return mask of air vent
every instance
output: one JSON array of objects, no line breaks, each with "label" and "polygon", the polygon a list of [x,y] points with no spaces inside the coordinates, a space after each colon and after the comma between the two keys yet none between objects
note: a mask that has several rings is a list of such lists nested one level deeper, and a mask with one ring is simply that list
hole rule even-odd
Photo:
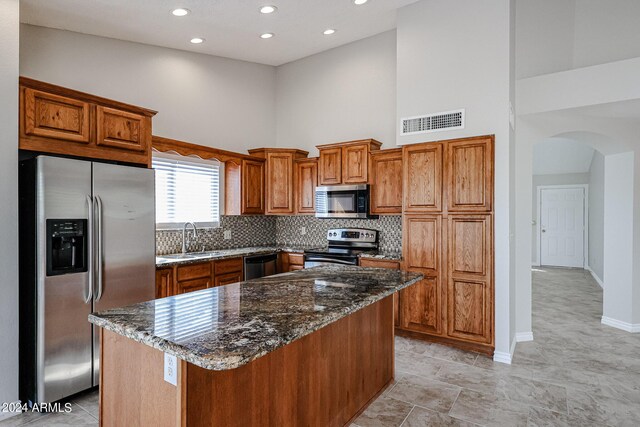
[{"label": "air vent", "polygon": [[464,129],[465,110],[463,109],[453,111],[437,113],[421,116],[410,117],[401,119],[401,135],[408,135],[433,132],[460,129]]}]

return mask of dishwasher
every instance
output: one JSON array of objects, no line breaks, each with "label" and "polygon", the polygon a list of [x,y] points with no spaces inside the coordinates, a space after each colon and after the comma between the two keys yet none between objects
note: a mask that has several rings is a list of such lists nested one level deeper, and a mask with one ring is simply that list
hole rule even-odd
[{"label": "dishwasher", "polygon": [[264,254],[244,257],[244,280],[248,280],[276,274],[277,257],[277,253],[272,253],[268,254]]}]

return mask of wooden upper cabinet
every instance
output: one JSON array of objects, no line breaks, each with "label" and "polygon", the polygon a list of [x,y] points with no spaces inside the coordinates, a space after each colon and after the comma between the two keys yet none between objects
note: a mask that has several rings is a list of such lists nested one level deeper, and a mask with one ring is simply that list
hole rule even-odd
[{"label": "wooden upper cabinet", "polygon": [[448,268],[447,301],[448,336],[469,341],[493,345],[493,280],[492,215],[459,215],[450,215],[448,219]]},{"label": "wooden upper cabinet", "polygon": [[292,214],[295,212],[294,183],[294,160],[301,158],[305,158],[309,152],[295,149],[278,149],[262,148],[249,150],[249,153],[253,156],[260,157],[266,159],[265,167],[266,179],[266,191],[265,195],[266,201],[266,214]]},{"label": "wooden upper cabinet", "polygon": [[402,200],[403,192],[402,190],[403,170],[402,148],[388,150],[379,150],[371,153],[371,214],[400,214],[402,211]]},{"label": "wooden upper cabinet", "polygon": [[369,154],[375,150],[379,150],[381,143],[372,139],[367,139],[333,144],[321,145],[316,147],[319,149],[319,185],[354,184],[362,184],[369,183]]},{"label": "wooden upper cabinet", "polygon": [[150,118],[144,116],[139,114],[131,113],[101,106],[97,106],[97,145],[142,152],[148,151],[151,139],[150,124]]},{"label": "wooden upper cabinet", "polygon": [[315,158],[311,159],[303,159],[295,161],[295,171],[294,175],[295,187],[295,193],[296,209],[297,213],[307,213],[312,214],[316,212],[315,201],[315,191],[318,181],[318,160]]},{"label": "wooden upper cabinet", "polygon": [[122,162],[142,164],[150,167],[151,159],[152,117],[157,113],[154,111],[34,80],[20,77],[20,133],[19,148],[24,150]]},{"label": "wooden upper cabinet", "polygon": [[443,148],[441,143],[427,143],[407,146],[403,147],[404,170],[403,168],[404,202],[404,211],[408,213],[437,212],[442,211],[442,194],[443,190],[442,167]]},{"label": "wooden upper cabinet", "polygon": [[319,149],[320,154],[319,157],[319,181],[320,185],[332,185],[341,184],[342,180],[342,149],[339,147],[335,148]]},{"label": "wooden upper cabinet", "polygon": [[448,210],[452,212],[462,212],[466,211],[473,212],[488,212],[492,211],[493,187],[493,136],[486,136],[452,141],[447,144],[448,190]]},{"label": "wooden upper cabinet", "polygon": [[265,193],[264,170],[264,161],[256,160],[242,159],[241,186],[241,214],[265,214],[265,209],[264,197]]},{"label": "wooden upper cabinet", "polygon": [[90,142],[90,107],[89,103],[28,88],[23,90],[23,118],[25,135],[56,139],[87,144]]},{"label": "wooden upper cabinet", "polygon": [[368,183],[369,144],[365,143],[363,144],[350,145],[342,148],[342,184],[351,184]]}]

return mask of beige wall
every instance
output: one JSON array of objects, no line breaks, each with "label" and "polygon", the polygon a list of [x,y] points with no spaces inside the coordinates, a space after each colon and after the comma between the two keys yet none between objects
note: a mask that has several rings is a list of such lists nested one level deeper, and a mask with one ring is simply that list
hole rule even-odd
[{"label": "beige wall", "polygon": [[238,151],[259,147],[275,145],[276,126],[275,93],[275,67],[177,50],[27,25],[21,26],[20,73],[25,76],[160,111],[153,121],[154,134],[208,146]]},{"label": "beige wall", "polygon": [[[18,192],[17,173],[18,161],[17,157],[18,137],[18,88],[19,0],[0,0],[0,155],[0,216],[2,220],[0,226],[0,307],[0,403],[17,401],[18,395],[18,239],[17,233],[18,223]],[[0,419],[6,418],[9,414],[0,412]]]},{"label": "beige wall", "polygon": [[395,147],[396,57],[396,30],[361,40],[277,67],[277,146],[303,148],[315,156],[315,145],[358,139],[373,138],[383,143],[385,148]]}]

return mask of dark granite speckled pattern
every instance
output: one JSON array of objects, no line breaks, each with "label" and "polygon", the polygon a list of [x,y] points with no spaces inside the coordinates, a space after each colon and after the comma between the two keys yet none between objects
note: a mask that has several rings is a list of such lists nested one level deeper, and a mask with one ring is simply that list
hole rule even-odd
[{"label": "dark granite speckled pattern", "polygon": [[248,247],[228,249],[223,249],[211,251],[204,254],[196,252],[187,254],[190,258],[167,258],[168,255],[170,257],[179,256],[179,254],[161,255],[156,256],[156,267],[170,267],[176,265],[184,265],[213,260],[218,260],[243,256],[256,255],[281,252],[288,252],[303,253],[305,249],[310,249],[303,247],[271,246],[265,247]]},{"label": "dark granite speckled pattern", "polygon": [[339,266],[322,266],[199,291],[91,314],[88,321],[108,330],[176,356],[203,368],[213,370],[225,370],[237,368],[359,310],[419,281],[423,276],[417,273],[396,270]]}]

